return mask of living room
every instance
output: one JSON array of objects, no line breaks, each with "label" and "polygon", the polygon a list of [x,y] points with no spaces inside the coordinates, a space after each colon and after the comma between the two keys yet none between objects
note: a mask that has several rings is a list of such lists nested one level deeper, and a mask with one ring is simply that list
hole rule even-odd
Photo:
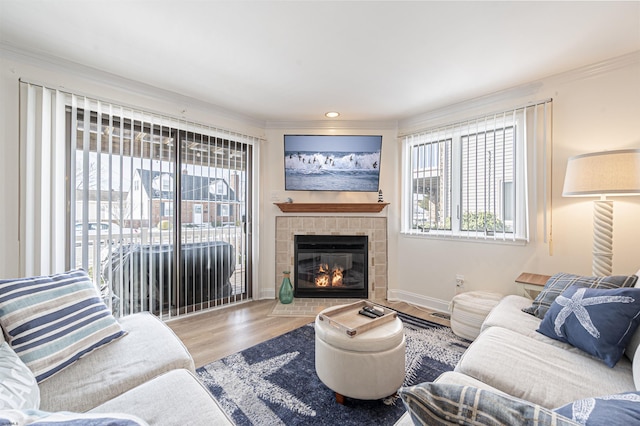
[{"label": "living room", "polygon": [[[362,114],[355,101],[344,106],[320,101],[313,116],[306,110],[297,115],[277,115],[266,110],[255,114],[219,105],[250,105],[250,89],[262,81],[253,75],[263,66],[257,54],[269,47],[254,47],[251,52],[258,57],[251,73],[243,68],[244,84],[221,88],[210,82],[181,93],[178,87],[136,70],[136,63],[124,64],[134,72],[119,76],[113,68],[104,68],[99,59],[107,57],[116,64],[125,60],[95,40],[97,52],[85,51],[82,56],[56,57],[55,33],[50,26],[40,32],[34,29],[40,21],[8,25],[18,2],[4,1],[0,4],[4,28],[0,47],[1,69],[0,127],[2,131],[0,234],[0,279],[22,276],[27,262],[21,238],[24,226],[20,181],[24,156],[20,147],[20,80],[57,88],[235,132],[255,138],[257,173],[253,202],[254,236],[252,300],[275,300],[283,277],[276,254],[277,217],[299,217],[383,218],[386,222],[386,268],[384,285],[377,296],[447,313],[451,299],[460,291],[488,291],[506,295],[522,293],[514,279],[523,272],[551,275],[561,271],[590,276],[592,267],[593,199],[562,196],[568,158],[585,153],[640,148],[640,27],[640,6],[638,2],[545,3],[542,7],[523,2],[521,13],[550,18],[549,31],[556,39],[543,38],[546,26],[540,23],[514,30],[512,24],[501,28],[511,50],[519,43],[563,45],[538,63],[525,52],[502,58],[501,66],[523,62],[536,69],[502,82],[488,79],[492,65],[468,72],[451,65],[448,79],[429,81],[428,90],[416,84],[409,89],[403,85],[402,65],[385,78],[388,91],[398,86],[406,93],[407,107],[394,110],[393,115]],[[404,139],[408,134],[550,100],[549,142],[529,162],[532,181],[527,215],[529,225],[526,237],[518,242],[435,237],[411,232],[406,222],[407,206],[403,186],[406,172]],[[292,199],[293,203],[378,203],[379,192],[285,191],[283,157],[283,136],[292,134],[331,135],[382,135],[379,188],[387,205],[380,213],[284,213],[276,204]],[[640,197],[615,197],[613,236],[613,274],[629,275],[638,271],[636,218],[640,216]],[[306,88],[296,84],[264,88],[277,103],[296,105],[295,90],[310,98],[320,76],[313,72]],[[459,3],[457,8],[436,1],[431,7],[452,19],[464,10],[482,11],[483,2]],[[408,49],[390,48],[377,61],[398,63],[417,54],[407,40]],[[363,74],[355,73],[336,82],[336,92],[356,84]],[[228,103],[199,98],[197,92],[210,92],[215,96],[235,97],[235,88],[239,100]],[[148,47],[147,34],[125,28],[126,37]],[[386,22],[389,28],[396,28],[382,12],[369,16],[374,27]],[[57,10],[56,20],[77,19],[68,6]],[[341,111],[341,117],[327,120],[323,114],[332,108]],[[504,16],[511,18],[518,6],[505,2]],[[208,47],[189,39],[194,55]],[[487,18],[500,6],[487,2]],[[277,49],[270,58],[277,65],[283,52]],[[456,88],[456,76],[465,83],[466,93]],[[462,41],[452,36],[449,49],[456,49]],[[78,39],[93,37],[79,28]],[[190,80],[190,71],[174,79]],[[26,43],[32,30],[35,45]],[[451,64],[449,56],[435,63]],[[479,61],[483,56],[462,51]],[[167,15],[181,10],[173,4]],[[165,54],[160,47],[154,47],[157,56]],[[469,85],[477,72],[477,86]],[[186,47],[176,42],[176,52]],[[369,59],[372,48],[363,48]],[[164,21],[170,18],[156,10]],[[401,32],[402,25],[388,33]],[[526,18],[516,20],[524,27]],[[385,104],[381,94],[376,103]],[[49,37],[52,44],[40,44]],[[456,283],[463,276],[462,288]],[[323,55],[334,48],[324,48]]]},{"label": "living room", "polygon": [[[20,158],[19,145],[8,142],[18,140],[18,79],[45,83],[53,87],[68,87],[79,93],[94,95],[170,115],[187,115],[189,119],[263,138],[260,145],[259,190],[255,200],[258,236],[254,287],[254,298],[275,298],[282,271],[277,271],[274,248],[276,216],[284,215],[273,203],[292,198],[294,202],[340,203],[347,202],[376,202],[378,194],[296,191],[285,191],[281,156],[284,134],[377,134],[383,136],[380,183],[387,206],[379,215],[388,218],[388,297],[444,310],[456,291],[456,276],[464,275],[464,290],[480,289],[508,294],[518,292],[513,279],[524,271],[550,274],[560,270],[588,274],[591,266],[592,216],[591,199],[562,197],[562,187],[568,157],[591,152],[638,147],[637,109],[638,47],[635,2],[607,3],[606,12],[625,19],[625,30],[615,36],[628,38],[602,48],[601,60],[562,70],[555,68],[544,69],[519,84],[488,92],[478,88],[471,96],[457,95],[450,102],[432,110],[394,120],[358,119],[311,119],[291,120],[284,117],[274,120],[251,119],[198,101],[169,93],[81,66],[69,72],[71,63],[22,51],[3,42],[3,100],[2,105],[3,153],[1,198],[5,207],[0,213],[1,233],[4,237],[0,247],[0,269],[5,277],[20,276],[19,238],[20,220],[18,179]],[[421,238],[407,233],[401,228],[402,206],[402,145],[400,136],[421,129],[475,117],[483,113],[499,111],[553,98],[553,147],[549,153],[546,177],[538,173],[537,201],[531,204],[529,241],[525,244],[485,244],[472,241]],[[637,258],[631,249],[635,243],[634,223],[640,208],[637,197],[620,197],[615,202],[614,251],[613,272],[630,274],[637,269]],[[543,200],[543,181],[548,186],[547,201]],[[3,2],[3,9],[12,8],[11,2]],[[501,268],[495,268],[496,258],[501,260]],[[598,10],[589,12],[594,21]]]}]

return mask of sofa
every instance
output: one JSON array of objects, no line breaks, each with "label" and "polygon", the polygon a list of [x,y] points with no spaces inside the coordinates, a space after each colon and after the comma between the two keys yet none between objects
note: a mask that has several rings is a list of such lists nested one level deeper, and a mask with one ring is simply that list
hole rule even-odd
[{"label": "sofa", "polygon": [[[107,309],[84,271],[78,270],[52,276],[0,281],[0,323],[4,331],[0,338],[0,424],[37,424],[62,417],[64,423],[84,424],[79,419],[93,425],[105,424],[189,425],[233,424],[220,408],[217,402],[195,376],[194,361],[185,346],[167,325],[150,313],[136,313],[116,320]],[[44,322],[64,322],[64,330],[56,330],[51,341],[55,347],[42,345],[33,353],[34,341],[23,349],[22,342],[30,338],[26,335],[39,327]],[[70,354],[66,351],[82,340],[83,335],[90,340],[88,348]],[[13,297],[19,290],[29,295]],[[52,309],[45,315],[39,316],[44,309]],[[90,317],[79,311],[92,311]],[[59,314],[67,315],[63,321],[59,320]],[[59,337],[72,328],[72,333]],[[69,327],[76,320],[78,327]],[[57,362],[61,366],[51,368]]]},{"label": "sofa", "polygon": [[[640,288],[635,288],[638,274],[626,277],[582,277],[570,274],[553,275],[535,300],[515,295],[504,296],[490,312],[482,324],[480,334],[470,345],[452,371],[444,373],[433,382],[400,389],[399,394],[409,410],[395,425],[428,424],[533,424],[533,418],[540,424],[572,425],[577,424],[640,424],[640,329]],[[566,306],[588,315],[574,314]],[[612,285],[607,284],[607,278],[615,278]]]}]

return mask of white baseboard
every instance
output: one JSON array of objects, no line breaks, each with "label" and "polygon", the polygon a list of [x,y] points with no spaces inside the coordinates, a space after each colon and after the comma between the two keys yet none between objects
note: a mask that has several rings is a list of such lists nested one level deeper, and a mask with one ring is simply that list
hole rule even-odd
[{"label": "white baseboard", "polygon": [[427,297],[425,296],[405,291],[392,289],[387,291],[387,299],[390,301],[399,301],[442,312],[449,312],[449,301]]},{"label": "white baseboard", "polygon": [[271,299],[275,299],[277,298],[276,293],[274,289],[260,289],[259,293],[257,298],[254,299],[258,300]]}]

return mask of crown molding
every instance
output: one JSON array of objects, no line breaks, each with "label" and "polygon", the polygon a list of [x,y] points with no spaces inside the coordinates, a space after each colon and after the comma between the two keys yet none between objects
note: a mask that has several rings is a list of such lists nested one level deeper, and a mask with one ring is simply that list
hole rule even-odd
[{"label": "crown molding", "polygon": [[347,130],[359,129],[372,130],[396,130],[400,129],[400,133],[408,133],[436,125],[455,116],[467,115],[488,107],[511,102],[515,99],[529,98],[533,101],[545,85],[563,83],[590,78],[632,65],[640,63],[640,51],[635,51],[630,53],[554,75],[521,85],[471,99],[453,103],[418,115],[395,121],[352,120],[266,121],[247,116],[204,101],[141,82],[129,79],[91,67],[56,57],[43,52],[28,51],[0,41],[0,56],[9,59],[73,75],[91,81],[134,93],[146,97],[152,96],[160,100],[174,102],[194,108],[259,129],[310,129]]},{"label": "crown molding", "polygon": [[358,120],[310,120],[306,121],[266,121],[266,129],[287,129],[292,130],[296,129],[347,130],[359,129],[372,130],[397,130],[398,126],[398,121],[380,121]]},{"label": "crown molding", "polygon": [[572,81],[589,78],[608,73],[609,72],[636,64],[640,64],[640,50],[638,50],[627,54],[602,61],[571,70],[567,72],[554,75],[547,78],[548,80],[561,82]]},{"label": "crown molding", "polygon": [[199,99],[164,89],[142,82],[122,77],[102,70],[50,55],[43,52],[37,52],[23,49],[4,43],[0,42],[0,57],[55,71],[62,72],[96,83],[104,85],[146,97],[153,97],[159,100],[173,102],[185,106],[183,113],[189,108],[195,108],[228,119],[240,122],[245,125],[264,129],[266,121],[256,119],[224,108]]},{"label": "crown molding", "polygon": [[635,51],[627,54],[584,66],[565,72],[548,76],[528,83],[492,93],[471,99],[458,102],[398,121],[399,133],[405,134],[414,132],[442,124],[446,121],[475,113],[486,108],[509,104],[506,108],[516,100],[520,103],[527,103],[522,99],[527,99],[531,102],[535,102],[545,86],[554,85],[591,78],[640,63],[640,51]]}]

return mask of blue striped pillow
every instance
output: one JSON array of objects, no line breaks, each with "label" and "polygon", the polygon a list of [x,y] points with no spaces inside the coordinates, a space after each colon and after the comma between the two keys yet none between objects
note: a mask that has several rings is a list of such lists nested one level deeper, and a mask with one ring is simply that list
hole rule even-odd
[{"label": "blue striped pillow", "polygon": [[507,395],[493,392],[489,390],[453,384],[424,382],[410,387],[399,388],[398,393],[411,416],[414,424],[437,426],[462,425],[494,425],[498,426],[531,425],[581,426],[580,424],[556,412],[530,402]]},{"label": "blue striped pillow", "polygon": [[0,324],[8,336],[8,341],[13,349],[27,366],[33,371],[37,381],[41,382],[70,365],[93,350],[126,334],[122,329],[100,297],[96,288],[84,270],[79,269],[52,275],[9,280],[0,280]]}]

